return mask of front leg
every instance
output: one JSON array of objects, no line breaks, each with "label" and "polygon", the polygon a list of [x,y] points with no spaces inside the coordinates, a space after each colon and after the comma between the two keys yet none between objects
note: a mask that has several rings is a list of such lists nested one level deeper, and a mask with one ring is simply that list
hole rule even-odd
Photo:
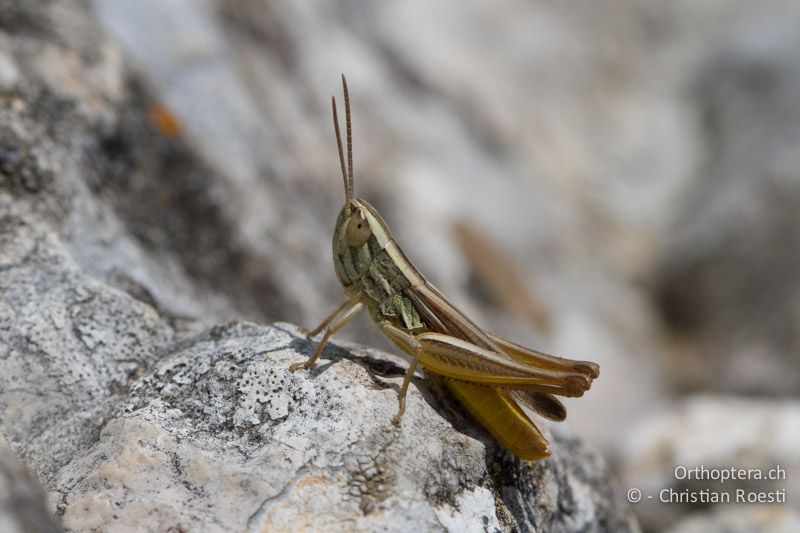
[{"label": "front leg", "polygon": [[[302,363],[294,363],[289,366],[289,371],[293,372],[300,368],[308,369],[312,367],[321,354],[329,338],[340,329],[354,316],[362,309],[363,303],[359,301],[354,301],[348,300],[325,319],[321,325],[315,330],[309,333],[309,335],[326,326],[325,332],[316,349],[312,356]],[[344,309],[349,302],[350,306],[345,312],[338,316],[336,315]]]},{"label": "front leg", "polygon": [[347,299],[330,313],[317,327],[312,330],[308,330],[307,328],[303,327],[298,328],[301,333],[305,334],[308,339],[315,336],[324,329],[345,309],[349,306],[353,305],[354,301],[350,299]]}]

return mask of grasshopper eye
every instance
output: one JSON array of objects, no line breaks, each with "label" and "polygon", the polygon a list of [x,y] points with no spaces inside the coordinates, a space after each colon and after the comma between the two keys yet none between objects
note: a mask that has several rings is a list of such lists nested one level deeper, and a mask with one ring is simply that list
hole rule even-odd
[{"label": "grasshopper eye", "polygon": [[350,219],[347,226],[345,235],[347,244],[348,246],[355,247],[363,245],[369,238],[373,234],[368,221],[361,210],[357,210]]}]

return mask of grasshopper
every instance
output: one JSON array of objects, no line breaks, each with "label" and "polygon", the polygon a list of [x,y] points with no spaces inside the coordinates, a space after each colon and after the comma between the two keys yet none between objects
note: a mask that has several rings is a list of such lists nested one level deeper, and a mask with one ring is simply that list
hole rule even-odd
[{"label": "grasshopper", "polygon": [[520,346],[482,329],[460,311],[412,265],[395,240],[380,214],[365,200],[353,197],[353,179],[352,133],[349,95],[346,80],[342,74],[347,142],[347,163],[344,154],[335,97],[332,97],[333,122],[345,192],[345,203],[337,218],[332,243],[333,258],[336,274],[346,293],[346,300],[327,316],[318,327],[306,332],[309,339],[325,331],[314,352],[305,362],[292,364],[288,370],[309,369],[316,363],[329,338],[365,307],[374,322],[391,341],[412,358],[399,392],[399,409],[392,422],[398,426],[404,413],[408,387],[418,364],[430,373],[440,377],[451,392],[503,447],[524,460],[539,460],[549,455],[548,442],[521,406],[526,407],[548,419],[560,421],[566,417],[566,407],[554,396],[581,397],[599,374],[599,366],[591,362],[565,359]]}]

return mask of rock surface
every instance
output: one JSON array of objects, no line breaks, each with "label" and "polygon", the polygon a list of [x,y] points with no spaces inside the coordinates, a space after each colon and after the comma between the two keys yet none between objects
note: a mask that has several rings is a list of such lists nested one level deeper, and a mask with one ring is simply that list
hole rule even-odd
[{"label": "rock surface", "polygon": [[0,389],[3,430],[8,440],[30,467],[46,480],[91,444],[113,408],[113,400],[125,394],[128,382],[173,341],[174,331],[153,307],[113,288],[86,277],[72,259],[56,235],[20,205],[10,203],[9,198],[0,196],[0,219],[2,223],[2,247],[0,251],[0,286],[2,293],[0,304],[0,344],[3,349]]},{"label": "rock surface", "polygon": [[[209,531],[368,530],[498,529],[530,531],[637,530],[601,457],[566,433],[556,433],[552,458],[529,467],[502,451],[446,398],[437,397],[425,380],[417,380],[408,398],[408,411],[399,429],[391,423],[403,370],[383,354],[360,348],[351,352],[332,346],[313,371],[289,373],[288,364],[306,358],[313,346],[288,326],[263,327],[235,322],[206,331],[181,343],[132,386],[128,395],[87,453],[60,470],[52,488],[62,496],[60,507],[67,530],[144,528],[152,531],[205,529]],[[453,412],[449,419],[439,412]]]}]

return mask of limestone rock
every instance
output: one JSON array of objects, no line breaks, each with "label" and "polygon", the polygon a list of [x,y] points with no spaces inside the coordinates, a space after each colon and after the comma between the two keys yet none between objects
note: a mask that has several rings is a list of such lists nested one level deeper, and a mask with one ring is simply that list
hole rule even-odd
[{"label": "limestone rock", "polygon": [[82,456],[60,470],[52,488],[62,495],[63,522],[67,530],[144,528],[148,530],[275,531],[304,529],[335,531],[470,529],[561,531],[633,531],[637,529],[602,458],[563,430],[554,433],[553,457],[533,465],[524,464],[503,452],[428,380],[416,379],[408,398],[408,409],[400,429],[391,423],[403,370],[392,356],[363,348],[343,349],[332,344],[317,367],[308,372],[288,373],[289,363],[304,359],[313,346],[287,325],[261,327],[243,322],[217,327],[184,341],[132,386],[129,395],[101,431],[97,442]]}]

